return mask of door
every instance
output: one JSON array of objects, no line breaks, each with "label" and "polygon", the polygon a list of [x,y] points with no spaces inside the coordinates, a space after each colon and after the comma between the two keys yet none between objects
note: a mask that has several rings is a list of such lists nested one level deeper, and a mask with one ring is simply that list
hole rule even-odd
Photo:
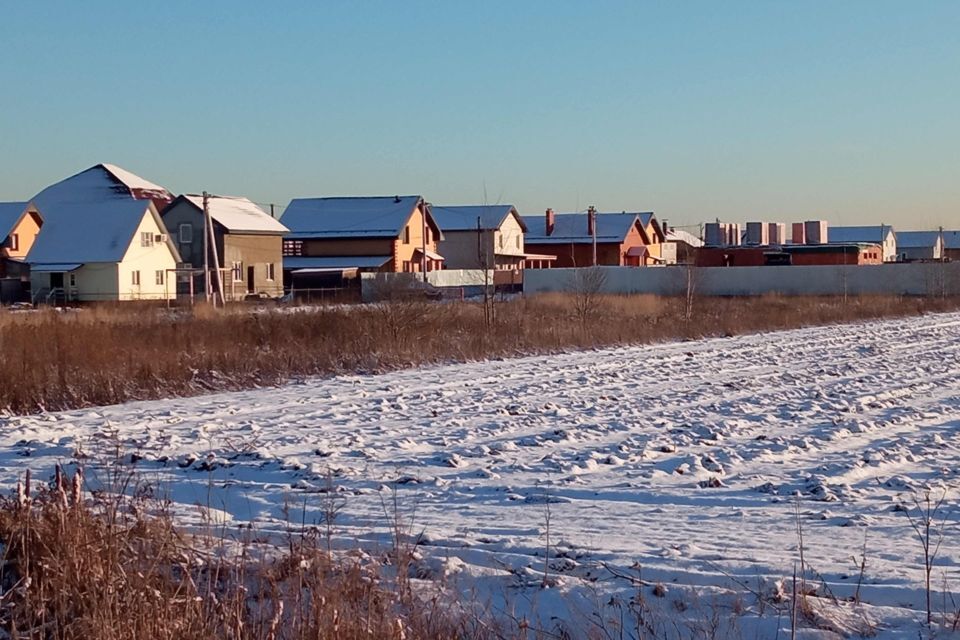
[{"label": "door", "polygon": [[60,288],[64,288],[64,273],[60,272],[54,272],[50,274],[50,289]]},{"label": "door", "polygon": [[255,266],[247,266],[247,289],[248,293],[255,293]]}]

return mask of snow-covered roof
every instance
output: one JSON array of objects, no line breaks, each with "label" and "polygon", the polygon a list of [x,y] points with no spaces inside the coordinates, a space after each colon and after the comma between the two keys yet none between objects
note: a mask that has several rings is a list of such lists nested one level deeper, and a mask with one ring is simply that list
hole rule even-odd
[{"label": "snow-covered roof", "polygon": [[347,256],[295,257],[283,256],[283,270],[314,269],[372,268],[380,268],[391,259],[391,256]]},{"label": "snow-covered roof", "polygon": [[897,233],[897,244],[898,248],[931,248],[936,246],[941,234],[937,231],[901,231]]},{"label": "snow-covered roof", "polygon": [[49,213],[56,214],[52,210],[54,205],[64,202],[96,202],[120,197],[141,200],[152,200],[158,207],[173,200],[173,195],[166,189],[115,165],[109,164],[98,164],[48,187],[34,197],[33,201],[45,218]]},{"label": "snow-covered roof", "polygon": [[45,223],[26,259],[27,263],[66,263],[121,262],[144,215],[151,210],[152,205],[150,201],[119,198],[114,198],[92,203],[61,203],[55,206],[57,216],[51,220],[44,213]]},{"label": "snow-covered roof", "polygon": [[[528,230],[524,241],[529,244],[555,244],[588,243],[593,241],[593,237],[588,233],[588,213],[567,213],[563,214],[555,214],[553,234],[546,234],[546,215],[522,216]],[[639,222],[645,227],[644,219],[650,220],[654,214],[648,212],[643,214],[635,213],[596,213],[596,232],[597,242],[622,242],[627,236],[631,227]]]},{"label": "snow-covered roof", "polygon": [[434,218],[442,231],[468,231],[477,229],[477,222],[479,217],[481,229],[486,230],[497,230],[510,215],[514,215],[525,232],[527,227],[513,205],[501,205],[442,206],[433,206],[431,210]]},{"label": "snow-covered roof", "polygon": [[882,243],[885,237],[893,232],[893,227],[889,225],[877,225],[875,226],[832,226],[828,228],[827,238],[828,244],[867,243]]},{"label": "snow-covered roof", "polygon": [[[208,203],[211,218],[229,231],[234,232],[262,233],[267,234],[283,234],[289,231],[285,226],[247,198],[227,196],[209,196]],[[202,195],[190,194],[178,197],[192,204],[199,210],[203,211],[203,199]]]},{"label": "snow-covered roof", "polygon": [[704,243],[700,238],[684,230],[672,228],[668,230],[665,239],[668,242],[682,242],[691,246],[692,247],[702,247]]},{"label": "snow-covered roof", "polygon": [[414,211],[424,201],[420,195],[407,196],[363,197],[299,198],[291,201],[280,220],[290,231],[289,238],[398,237]]},{"label": "snow-covered roof", "polygon": [[20,220],[29,205],[29,202],[0,202],[0,242],[7,238]]}]

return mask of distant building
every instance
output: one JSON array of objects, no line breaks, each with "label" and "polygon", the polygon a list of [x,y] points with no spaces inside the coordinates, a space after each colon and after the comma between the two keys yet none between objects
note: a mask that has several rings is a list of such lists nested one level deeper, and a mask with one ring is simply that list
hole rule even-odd
[{"label": "distant building", "polygon": [[[248,294],[283,295],[282,265],[283,261],[282,250],[283,236],[290,230],[247,198],[223,196],[209,196],[208,204],[217,256],[224,278],[224,295],[229,298],[238,298]],[[177,246],[184,266],[202,270],[204,262],[203,254],[205,221],[202,195],[181,195],[163,210],[161,215]],[[203,291],[203,284],[195,282],[193,290],[197,292]],[[208,268],[214,269],[213,255],[208,255]]]},{"label": "distant building", "polygon": [[503,271],[518,270],[524,268],[526,224],[513,205],[439,206],[435,206],[430,209],[444,237],[438,244],[439,253],[445,258],[444,267],[448,269],[483,269]]},{"label": "distant building", "polygon": [[600,213],[592,209],[588,212],[578,213],[555,214],[552,209],[547,209],[544,216],[522,216],[528,230],[525,239],[525,247],[530,253],[556,257],[554,267],[581,267],[594,265],[593,252],[596,244],[596,265],[643,266],[663,263],[661,247],[665,237],[653,213]]},{"label": "distant building", "polygon": [[777,266],[796,265],[814,266],[825,265],[863,265],[882,264],[880,245],[864,244],[852,244],[800,245],[790,244],[777,247],[767,246],[715,247],[705,247],[698,252],[696,266],[707,267]]},{"label": "distant building", "polygon": [[944,257],[948,260],[953,261],[960,261],[960,230],[946,230],[942,232]]},{"label": "distant building", "polygon": [[662,253],[667,264],[692,264],[696,262],[696,254],[704,244],[700,238],[684,230],[673,228],[668,228],[664,223],[665,233],[665,241]]},{"label": "distant building", "polygon": [[438,242],[444,237],[432,214],[430,205],[419,195],[409,196],[306,198],[292,200],[280,221],[290,230],[283,239],[283,268],[286,276],[295,271],[316,273],[349,270],[373,272],[417,272],[441,269],[445,258],[438,252]]},{"label": "distant building", "polygon": [[26,202],[0,202],[0,302],[7,303],[21,301],[29,296],[29,268],[23,260],[32,247],[42,224],[42,218],[34,205]]},{"label": "distant building", "polygon": [[898,259],[902,261],[939,261],[943,258],[944,241],[940,231],[901,231],[896,234]]},{"label": "distant building", "polygon": [[35,302],[58,300],[96,301],[161,300],[175,297],[175,284],[168,281],[179,260],[179,255],[159,215],[158,205],[164,206],[174,199],[172,194],[164,188],[115,165],[99,164],[46,188],[32,199],[43,221],[35,242],[24,260],[29,265],[32,296]]},{"label": "distant building", "polygon": [[893,262],[898,259],[897,244],[897,237],[892,227],[888,225],[877,225],[873,226],[835,226],[830,228],[828,243],[833,244],[856,244],[860,243],[869,244],[879,244],[882,248],[882,258],[884,262]]}]

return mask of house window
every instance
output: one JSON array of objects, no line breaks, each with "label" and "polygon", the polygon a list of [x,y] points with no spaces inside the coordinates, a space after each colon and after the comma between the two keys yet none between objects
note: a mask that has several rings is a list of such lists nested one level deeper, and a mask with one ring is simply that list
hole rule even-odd
[{"label": "house window", "polygon": [[151,232],[141,232],[141,247],[152,247],[154,243],[154,234]]},{"label": "house window", "polygon": [[425,243],[430,243],[431,241],[431,236],[430,229],[428,226],[425,230]]},{"label": "house window", "polygon": [[403,261],[403,263],[402,268],[403,272],[410,272],[412,271],[411,266],[411,261]]},{"label": "house window", "polygon": [[74,289],[77,285],[77,281],[76,274],[74,273],[70,273],[69,276],[69,286]]},{"label": "house window", "polygon": [[131,272],[132,278],[132,285],[137,286],[141,285],[140,284],[140,270],[136,270]]},{"label": "house window", "polygon": [[11,251],[19,251],[19,237],[17,233],[10,234],[9,247]]},{"label": "house window", "polygon": [[516,250],[517,249],[519,250],[522,249],[521,244],[521,239],[519,235],[515,237]]},{"label": "house window", "polygon": [[242,262],[232,262],[232,277],[234,282],[241,282],[243,279],[243,266]]},{"label": "house window", "polygon": [[179,226],[179,244],[191,244],[193,241],[193,226],[189,223],[181,223]]},{"label": "house window", "polygon": [[269,281],[273,281],[275,277],[275,263],[268,263],[266,266],[266,279]]},{"label": "house window", "polygon": [[406,244],[410,244],[410,229],[409,225],[407,225],[404,230],[404,236],[403,243]]},{"label": "house window", "polygon": [[164,271],[162,270],[157,270],[155,273],[155,283],[158,285],[163,285],[164,283]]}]

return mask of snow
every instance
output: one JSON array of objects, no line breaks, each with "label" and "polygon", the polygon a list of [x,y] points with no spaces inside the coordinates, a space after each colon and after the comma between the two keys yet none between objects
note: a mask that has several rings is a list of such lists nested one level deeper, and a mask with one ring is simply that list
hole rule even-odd
[{"label": "snow", "polygon": [[[207,507],[225,524],[251,524],[266,536],[283,533],[288,504],[309,522],[321,522],[329,473],[344,506],[334,526],[342,545],[387,545],[390,525],[383,506],[391,492],[421,541],[418,575],[455,575],[455,586],[489,599],[492,609],[539,615],[545,625],[572,619],[570,611],[590,605],[613,606],[638,594],[637,580],[666,585],[666,598],[643,595],[674,619],[724,603],[728,614],[736,592],[744,599],[736,624],[753,637],[788,637],[789,612],[759,607],[749,591],[787,592],[798,555],[795,514],[798,499],[810,583],[825,582],[836,597],[809,598],[813,623],[798,638],[841,637],[876,623],[878,638],[917,638],[924,614],[920,547],[899,505],[927,486],[947,490],[947,525],[956,526],[960,471],[959,313],[784,332],[414,369],[381,375],[311,379],[276,388],[0,419],[0,486],[11,488],[27,467],[39,478],[52,475],[54,463],[85,461],[90,478],[119,443],[124,459],[172,500],[184,525],[200,524]],[[933,583],[960,589],[960,544],[948,533],[937,559]],[[867,558],[861,606],[845,600],[855,592],[864,540]],[[542,588],[545,551],[549,548],[548,588]]]},{"label": "snow", "polygon": [[523,221],[512,204],[500,205],[432,206],[431,212],[439,227],[444,231],[476,231],[479,217],[482,230],[498,230],[509,215],[515,215],[519,224],[525,228]]},{"label": "snow", "polygon": [[101,166],[109,172],[118,180],[124,184],[132,191],[147,191],[161,193],[169,195],[169,191],[165,188],[149,181],[116,165],[104,163]]},{"label": "snow", "polygon": [[[546,214],[536,216],[530,215],[521,216],[528,230],[526,241],[532,244],[567,244],[572,242],[587,243],[593,241],[593,236],[588,233],[588,213],[565,213],[554,215],[555,226],[552,234],[546,235]],[[653,213],[602,213],[598,212],[595,217],[597,241],[602,242],[622,242],[628,234],[632,225],[639,221],[643,225],[652,218]]]},{"label": "snow", "polygon": [[29,263],[69,263],[118,262],[122,261],[144,216],[150,214],[150,202],[125,198],[116,198],[93,202],[66,202],[57,204],[54,208],[56,215],[44,223],[27,257]]},{"label": "snow", "polygon": [[[279,233],[283,234],[289,231],[285,226],[247,198],[227,196],[209,196],[208,205],[211,218],[231,232]],[[203,195],[187,195],[183,196],[201,211],[203,210]]]}]

